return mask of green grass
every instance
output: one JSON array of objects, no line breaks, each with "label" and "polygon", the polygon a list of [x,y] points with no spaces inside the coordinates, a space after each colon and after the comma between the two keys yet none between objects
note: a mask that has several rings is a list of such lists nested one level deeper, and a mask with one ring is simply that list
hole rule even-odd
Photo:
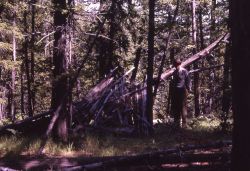
[{"label": "green grass", "polygon": [[[231,139],[231,134],[222,134],[218,131],[220,122],[215,118],[210,118],[200,117],[189,122],[189,127],[185,129],[177,130],[173,130],[173,126],[164,124],[159,124],[155,125],[155,134],[150,137],[125,137],[110,135],[102,135],[94,133],[87,133],[85,137],[76,139],[69,142],[65,144],[59,143],[55,143],[50,139],[45,147],[45,151],[46,155],[51,156],[104,156],[125,155],[129,155],[146,152],[153,151],[160,149],[167,148],[184,144],[197,144],[213,142],[219,140],[227,140]],[[4,136],[0,137],[0,156],[2,157],[6,156],[27,155],[35,155],[39,148],[41,141],[40,137],[23,137],[19,135],[11,136]]]}]

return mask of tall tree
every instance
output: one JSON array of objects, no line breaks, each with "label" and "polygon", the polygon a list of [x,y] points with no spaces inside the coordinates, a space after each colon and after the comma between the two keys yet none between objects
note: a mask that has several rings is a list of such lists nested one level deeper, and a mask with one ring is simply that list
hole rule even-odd
[{"label": "tall tree", "polygon": [[[199,73],[195,73],[194,76],[194,95],[195,111],[195,116],[199,116],[200,114],[200,98],[199,81]],[[195,54],[197,50],[197,32],[196,15],[196,0],[192,0],[192,35],[194,48],[193,49],[193,54]],[[196,63],[194,63],[194,69],[196,69],[198,68],[198,64]]]},{"label": "tall tree", "polygon": [[153,125],[153,79],[154,67],[153,69],[154,61],[154,43],[155,25],[155,20],[154,22],[155,14],[154,12],[155,8],[155,0],[149,0],[149,4],[148,2],[149,8],[149,21],[148,40],[148,48],[147,73],[147,89],[146,112],[147,120],[152,127]]},{"label": "tall tree", "polygon": [[31,91],[31,95],[30,104],[31,102],[30,110],[29,112],[31,116],[33,116],[35,103],[35,88],[34,90],[35,84],[34,86],[35,80],[35,70],[34,72],[35,64],[35,45],[34,47],[35,39],[35,34],[36,36],[35,29],[35,23],[36,5],[36,0],[32,0],[30,5],[31,7],[31,32],[30,49],[30,53],[31,51],[30,58],[30,73]]},{"label": "tall tree", "polygon": [[[29,54],[28,55],[29,49],[29,39],[26,35],[23,44],[23,51],[25,67],[25,71],[27,82],[27,99],[28,103],[27,105],[28,111],[28,115],[31,117],[33,115],[32,100],[31,83],[30,75]],[[28,35],[28,12],[29,11],[25,10],[23,16],[24,32],[24,33]]]},{"label": "tall tree", "polygon": [[222,122],[221,123],[222,131],[225,132],[226,132],[228,128],[228,124],[229,114],[231,102],[231,94],[232,96],[230,85],[230,78],[231,60],[231,42],[229,42],[226,46],[226,48],[224,58],[224,62],[223,77],[223,81],[222,88],[223,86],[222,104],[222,111],[221,118]]},{"label": "tall tree", "polygon": [[[55,8],[54,15],[54,24],[55,30],[54,37],[53,60],[54,69],[53,70],[54,82],[53,80],[52,94],[51,105],[53,110],[57,110],[57,108],[61,105],[66,103],[62,101],[65,100],[64,95],[67,94],[68,89],[67,78],[66,71],[67,73],[67,66],[66,47],[66,43],[67,43],[66,39],[67,37],[66,30],[68,14],[67,9],[67,5],[66,0],[53,0],[54,10]],[[68,114],[67,107],[66,105],[63,105],[60,111],[54,130],[54,136],[62,140],[63,141],[67,141],[68,137],[68,126],[69,118]]]},{"label": "tall tree", "polygon": [[249,0],[230,0],[230,21],[232,44],[232,73],[233,107],[233,117],[234,121],[233,134],[232,162],[232,171],[246,170],[250,170],[250,135],[247,131],[250,130],[250,99],[249,101],[250,93],[250,78],[248,75],[250,72],[250,53],[249,49],[250,45],[250,23],[248,19],[250,15],[249,4]]},{"label": "tall tree", "polygon": [[[216,28],[216,12],[217,0],[212,0],[211,4],[210,15],[211,19],[210,24],[210,42],[212,42],[215,34]],[[210,95],[206,98],[208,98],[208,108],[207,112],[210,113],[211,113],[212,108],[214,101],[213,95],[215,91],[215,87],[214,87],[213,83],[215,79],[215,74],[214,70],[211,70],[209,77],[210,83],[209,81],[208,87],[209,85]],[[211,57],[208,61],[209,65],[213,66],[214,64],[215,66],[215,60],[212,58]]]},{"label": "tall tree", "polygon": [[[10,116],[11,116],[13,121],[15,121],[15,101],[14,96],[15,88],[16,74],[16,70],[14,66],[11,73],[11,79],[12,79],[11,83],[10,92]],[[16,55],[17,49],[17,43],[15,30],[16,28],[16,12],[14,12],[13,15],[13,29],[14,27],[13,32],[13,57],[12,59],[15,64],[16,60],[17,54]],[[15,8],[14,9],[15,11]]]}]

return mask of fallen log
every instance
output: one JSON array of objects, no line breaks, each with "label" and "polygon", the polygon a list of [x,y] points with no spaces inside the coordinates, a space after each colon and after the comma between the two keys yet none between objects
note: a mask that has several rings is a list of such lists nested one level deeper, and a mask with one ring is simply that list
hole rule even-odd
[{"label": "fallen log", "polygon": [[50,117],[51,111],[50,111],[43,113],[35,115],[35,116],[27,118],[5,126],[0,127],[0,134],[9,133],[11,132],[9,130],[13,129],[18,131],[27,130],[28,132],[33,131],[37,131],[38,127],[38,125],[37,124],[36,129],[30,129],[34,123],[35,122],[39,120],[41,121],[42,120],[45,118],[47,118],[44,120],[48,120]]},{"label": "fallen log", "polygon": [[71,171],[82,170],[88,171],[92,171],[110,169],[113,167],[131,166],[150,165],[169,164],[180,163],[203,162],[222,162],[229,161],[230,156],[229,153],[223,152],[214,153],[206,154],[202,154],[184,153],[193,150],[204,149],[221,148],[226,146],[231,145],[231,142],[218,142],[213,144],[205,145],[187,145],[187,146],[170,149],[154,152],[138,155],[132,156],[128,156],[118,157],[108,160],[89,164],[80,166],[76,166],[69,168],[63,170]]},{"label": "fallen log", "polygon": [[229,156],[231,156],[227,153],[216,153],[214,154],[181,154],[183,155],[178,154],[164,155],[165,154],[159,155],[155,155],[144,157],[138,158],[140,157],[130,157],[124,158],[120,160],[113,160],[107,161],[91,164],[85,165],[83,168],[87,171],[106,170],[106,169],[117,168],[127,166],[135,166],[148,165],[152,166],[164,164],[168,163],[169,164],[185,163],[200,162],[225,162],[229,160]]},{"label": "fallen log", "polygon": [[11,168],[5,167],[4,167],[0,167],[0,171],[19,171]]},{"label": "fallen log", "polygon": [[230,159],[230,154],[228,153],[214,153],[212,154],[181,154],[183,155],[177,154],[161,155],[155,156],[155,155],[144,157],[146,156],[144,156],[140,158],[136,156],[135,157],[131,156],[129,157],[116,160],[109,160],[101,162],[83,165],[84,166],[78,166],[63,168],[63,170],[68,171],[75,171],[79,170],[92,171],[111,170],[113,168],[131,167],[140,166],[156,166],[166,164],[189,164],[198,162],[200,163],[204,162],[220,164],[227,163],[229,163]]},{"label": "fallen log", "polygon": [[[202,150],[199,154],[200,154],[204,151],[207,152],[207,150],[219,152],[215,156],[210,155],[210,158],[215,157],[219,158],[216,162],[225,159],[226,161],[227,153],[222,152],[227,150],[227,148],[233,143],[230,141],[223,141],[219,142],[215,142],[210,144],[194,145],[187,145],[179,147],[167,149],[160,149],[159,151],[131,156],[120,156],[98,157],[88,157],[84,156],[72,157],[58,157],[36,156],[28,156],[24,155],[16,156],[10,158],[8,157],[4,157],[0,158],[0,166],[8,167],[13,169],[20,170],[47,170],[53,168],[53,170],[79,170],[79,168],[83,168],[85,166],[90,166],[97,163],[108,162],[113,161],[117,161],[121,162],[134,159],[139,160],[140,157],[141,162],[147,158],[142,159],[147,156],[150,160],[154,160],[154,156],[167,156],[175,154],[177,155],[172,158],[177,158],[176,161],[171,162],[169,158],[165,159],[166,161],[167,159],[170,161],[167,163],[178,163],[176,162],[182,158],[180,158],[185,152],[190,154],[186,156],[186,161],[190,159],[190,161],[194,161],[195,158],[198,158],[198,155],[192,156],[189,152],[193,152],[197,153],[197,151]],[[218,157],[220,152],[222,155],[222,158]],[[204,160],[209,157],[202,156]],[[166,164],[165,160],[164,162],[159,164]],[[226,150],[222,150],[225,146]],[[136,163],[135,166],[139,166]],[[107,169],[110,170],[112,169]]]}]

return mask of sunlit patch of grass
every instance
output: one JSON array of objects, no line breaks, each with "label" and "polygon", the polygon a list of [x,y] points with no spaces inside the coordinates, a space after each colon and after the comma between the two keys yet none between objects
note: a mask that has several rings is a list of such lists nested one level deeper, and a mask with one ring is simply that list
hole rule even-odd
[{"label": "sunlit patch of grass", "polygon": [[113,156],[117,155],[117,151],[115,147],[113,146],[111,146],[100,150],[100,152],[101,152],[99,156]]},{"label": "sunlit patch of grass", "polygon": [[20,148],[22,144],[23,140],[22,138],[19,138],[15,136],[2,136],[4,137],[0,137],[0,154],[1,156],[12,153],[12,154],[16,154],[20,152],[21,148]]},{"label": "sunlit patch of grass", "polygon": [[219,128],[220,124],[220,120],[218,118],[214,117],[212,117],[200,116],[200,117],[192,119],[192,122],[191,120],[190,125],[193,130],[200,131],[213,131]]},{"label": "sunlit patch of grass", "polygon": [[[140,153],[154,151],[184,144],[190,144],[212,142],[217,140],[230,139],[230,135],[225,135],[219,134],[216,130],[220,125],[219,119],[208,117],[201,117],[190,120],[188,128],[177,130],[175,130],[171,124],[165,124],[163,123],[155,125],[155,132],[153,136],[147,137],[132,136],[128,137],[108,134],[86,133],[86,136],[82,137],[81,136],[65,144],[56,142],[51,139],[49,139],[45,147],[45,154],[52,157],[55,156],[67,156],[71,157],[80,156],[103,156],[126,155],[132,155]],[[37,153],[41,143],[41,137],[23,137],[20,135],[14,135],[12,136],[4,136],[0,137],[0,156],[17,155],[23,154],[26,155],[33,155]]]}]

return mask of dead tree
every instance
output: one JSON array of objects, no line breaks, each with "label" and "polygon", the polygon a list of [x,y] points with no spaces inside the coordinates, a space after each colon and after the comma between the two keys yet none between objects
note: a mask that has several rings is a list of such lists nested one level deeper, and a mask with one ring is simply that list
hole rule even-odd
[{"label": "dead tree", "polygon": [[[140,84],[134,85],[127,84],[125,80],[129,80],[128,75],[131,74],[134,68],[132,68],[122,76],[115,80],[115,76],[116,68],[105,78],[98,84],[92,88],[82,101],[74,103],[74,123],[85,126],[91,125],[91,123],[96,127],[104,127],[110,125],[106,123],[115,123],[114,125],[119,128],[133,126],[136,133],[137,132],[144,134],[145,127],[149,127],[150,123],[145,119],[146,99],[146,87],[145,82]],[[192,56],[182,63],[183,67],[187,66],[193,63],[193,62],[201,59],[208,55],[221,41],[227,39],[229,35],[227,34],[222,36],[213,43],[203,50],[196,54]],[[41,116],[40,120],[46,119],[50,116],[50,123],[47,123],[48,128],[46,134],[47,139],[59,114],[60,113],[57,112],[61,110],[60,106],[65,104],[63,102],[52,115],[47,115]],[[9,129],[13,129],[17,128],[22,131],[21,127],[27,127],[27,124],[31,123],[31,121],[25,121],[19,126],[15,126],[19,123],[0,128],[0,132]],[[163,73],[161,76],[161,80],[162,82],[166,79],[171,76],[175,69],[171,68]],[[32,122],[33,124],[39,120],[34,118]],[[63,98],[63,99],[67,97],[66,93]],[[77,74],[74,80],[76,80]]]}]

